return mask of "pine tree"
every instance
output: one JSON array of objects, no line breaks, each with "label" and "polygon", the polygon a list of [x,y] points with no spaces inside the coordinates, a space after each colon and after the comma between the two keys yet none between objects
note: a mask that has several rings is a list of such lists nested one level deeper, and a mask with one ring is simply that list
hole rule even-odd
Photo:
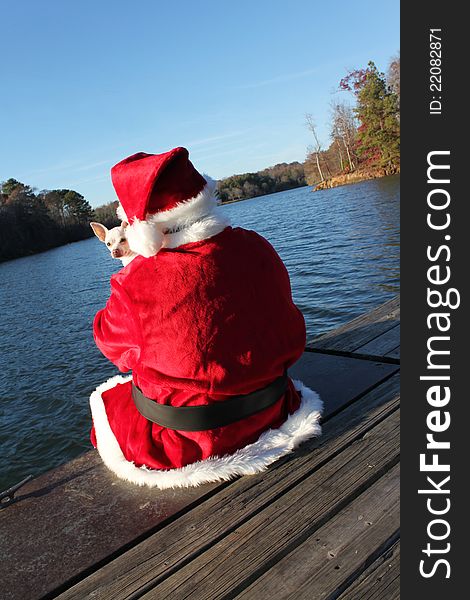
[{"label": "pine tree", "polygon": [[358,134],[358,150],[359,154],[371,159],[380,166],[391,170],[399,164],[400,150],[400,127],[398,117],[398,97],[387,86],[384,74],[379,72],[373,62],[369,62],[365,85],[358,91],[356,113],[361,123]]},{"label": "pine tree", "polygon": [[65,193],[63,198],[64,200],[64,206],[67,214],[79,224],[84,224],[90,221],[93,217],[93,210],[89,204],[82,195],[75,191],[71,190],[61,190]]},{"label": "pine tree", "polygon": [[392,172],[398,167],[400,159],[400,132],[399,109],[399,97],[387,84],[385,75],[378,70],[374,62],[370,61],[367,68],[351,72],[340,82],[341,89],[353,92],[356,97],[357,104],[354,110],[360,123],[357,140],[357,154],[368,164],[384,167],[387,171]]}]

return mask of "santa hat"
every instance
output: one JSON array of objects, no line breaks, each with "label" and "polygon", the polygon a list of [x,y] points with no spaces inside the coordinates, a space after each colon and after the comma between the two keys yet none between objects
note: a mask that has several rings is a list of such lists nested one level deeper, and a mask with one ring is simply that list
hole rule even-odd
[{"label": "santa hat", "polygon": [[173,228],[187,225],[212,211],[217,203],[215,195],[215,182],[207,176],[202,176],[195,168],[189,159],[189,153],[186,148],[178,147],[161,154],[149,154],[140,152],[126,158],[114,166],[111,171],[112,181],[120,202],[117,211],[118,217],[129,224],[126,233],[129,245],[133,251],[146,257],[154,256],[163,245],[165,232]]}]

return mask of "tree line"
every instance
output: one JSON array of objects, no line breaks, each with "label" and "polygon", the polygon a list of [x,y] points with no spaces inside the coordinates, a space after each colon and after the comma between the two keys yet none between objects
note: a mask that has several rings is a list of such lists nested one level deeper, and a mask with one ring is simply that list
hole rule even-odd
[{"label": "tree line", "polygon": [[339,90],[350,93],[354,100],[353,106],[342,100],[333,100],[331,104],[330,145],[324,149],[318,137],[314,116],[306,114],[306,125],[312,134],[314,142],[309,148],[304,166],[306,179],[309,185],[315,185],[338,175],[356,172],[376,171],[384,175],[398,172],[400,165],[400,57],[392,58],[386,75],[378,70],[374,62],[370,61],[367,67],[348,72],[339,83]]},{"label": "tree line", "polygon": [[89,221],[102,219],[109,224],[114,224],[117,220],[115,213],[110,217],[110,206],[93,209],[83,196],[74,190],[67,189],[45,190],[37,192],[30,186],[11,178],[0,184],[0,261],[7,260],[40,252],[68,243],[78,241],[94,235],[89,226]]},{"label": "tree line", "polygon": [[307,185],[303,165],[297,161],[290,163],[281,163],[258,172],[248,173],[237,175],[233,175],[218,182],[218,194],[222,203],[264,195],[286,190]]}]

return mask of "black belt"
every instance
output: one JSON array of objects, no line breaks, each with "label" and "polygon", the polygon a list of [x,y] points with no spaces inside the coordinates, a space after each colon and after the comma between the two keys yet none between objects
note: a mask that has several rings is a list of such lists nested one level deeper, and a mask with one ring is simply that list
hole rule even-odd
[{"label": "black belt", "polygon": [[184,431],[201,431],[222,427],[255,414],[275,404],[284,394],[287,388],[287,373],[284,374],[265,387],[249,394],[236,396],[207,405],[186,407],[176,407],[160,404],[146,397],[136,385],[132,382],[132,397],[137,409],[145,418],[166,428]]}]

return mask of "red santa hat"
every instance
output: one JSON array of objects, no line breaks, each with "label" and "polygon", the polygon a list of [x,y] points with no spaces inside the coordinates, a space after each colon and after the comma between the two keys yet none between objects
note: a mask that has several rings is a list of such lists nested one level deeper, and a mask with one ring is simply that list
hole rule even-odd
[{"label": "red santa hat", "polygon": [[112,181],[120,202],[117,211],[118,216],[129,224],[126,231],[129,244],[132,250],[146,257],[155,255],[163,245],[165,231],[179,225],[193,221],[216,206],[215,189],[215,182],[206,176],[202,176],[195,168],[189,159],[189,153],[186,148],[178,147],[161,154],[149,154],[140,152],[126,158],[114,166],[111,171]]}]

